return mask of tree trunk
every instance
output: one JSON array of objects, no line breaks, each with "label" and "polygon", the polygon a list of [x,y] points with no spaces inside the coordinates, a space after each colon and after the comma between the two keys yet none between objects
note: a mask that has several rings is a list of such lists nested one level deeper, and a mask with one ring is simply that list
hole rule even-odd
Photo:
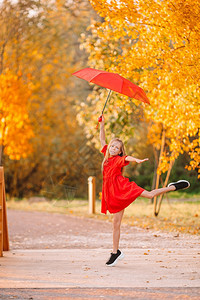
[{"label": "tree trunk", "polygon": [[[162,155],[164,150],[165,142],[165,130],[163,127],[162,136],[162,140],[160,153],[159,158],[158,168],[159,167]],[[158,215],[156,211],[157,205],[157,197],[155,197],[153,198],[154,202],[154,215],[156,216]],[[159,186],[160,176],[157,172],[156,185],[155,189],[156,188],[157,190]]]},{"label": "tree trunk", "polygon": [[[166,187],[168,182],[169,178],[174,162],[174,160],[173,160],[171,161],[170,162],[170,163],[169,167],[165,180],[163,187]],[[162,201],[164,194],[163,194],[159,196],[159,202],[158,200],[157,211],[155,212],[154,210],[154,214],[156,213],[156,216],[159,214]]]},{"label": "tree trunk", "polygon": [[[156,185],[157,172],[158,164],[158,154],[157,150],[153,147],[154,159],[154,173],[153,180],[151,188],[151,190],[155,189]],[[153,199],[149,200],[151,201],[151,204],[153,204]]]}]

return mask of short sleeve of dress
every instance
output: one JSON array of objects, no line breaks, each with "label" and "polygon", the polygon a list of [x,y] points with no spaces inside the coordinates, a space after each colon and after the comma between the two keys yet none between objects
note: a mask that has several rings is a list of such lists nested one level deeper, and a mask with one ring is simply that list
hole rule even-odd
[{"label": "short sleeve of dress", "polygon": [[104,155],[105,157],[108,145],[107,144],[101,149],[101,153],[105,154]]},{"label": "short sleeve of dress", "polygon": [[129,161],[127,161],[124,159],[128,156],[126,155],[127,156],[125,156],[120,157],[119,155],[118,163],[121,167],[126,166],[129,164]]}]

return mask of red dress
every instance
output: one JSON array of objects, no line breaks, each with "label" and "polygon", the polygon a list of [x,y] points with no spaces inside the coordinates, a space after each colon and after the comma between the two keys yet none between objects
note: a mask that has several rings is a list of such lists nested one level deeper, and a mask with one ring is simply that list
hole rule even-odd
[{"label": "red dress", "polygon": [[[127,156],[115,156],[108,158],[108,161],[105,161],[103,171],[103,182],[102,193],[101,212],[105,214],[107,213],[107,209],[111,213],[116,213],[122,210],[131,204],[144,190],[144,189],[140,187],[134,182],[130,182],[128,178],[122,176],[122,167],[127,165],[130,163],[124,160]],[[107,149],[108,145],[105,145],[101,151],[105,156]]]}]

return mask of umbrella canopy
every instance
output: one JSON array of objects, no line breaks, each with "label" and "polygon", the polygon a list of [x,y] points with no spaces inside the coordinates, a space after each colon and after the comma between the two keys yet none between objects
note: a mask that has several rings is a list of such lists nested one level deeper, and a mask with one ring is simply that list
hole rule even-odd
[{"label": "umbrella canopy", "polygon": [[109,89],[132,98],[142,101],[142,102],[150,104],[149,100],[146,95],[142,88],[134,84],[130,81],[126,79],[118,74],[105,71],[98,70],[90,68],[86,68],[72,74],[79,78],[86,80],[86,81],[94,83],[98,85]]}]

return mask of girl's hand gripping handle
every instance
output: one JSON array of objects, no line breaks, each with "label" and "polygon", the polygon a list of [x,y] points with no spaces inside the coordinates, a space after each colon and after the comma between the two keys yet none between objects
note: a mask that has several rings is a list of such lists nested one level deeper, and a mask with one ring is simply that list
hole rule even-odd
[{"label": "girl's hand gripping handle", "polygon": [[104,120],[103,113],[98,119],[98,125],[97,123],[96,129],[98,129],[98,127],[99,123],[103,122],[102,124],[104,125]]},{"label": "girl's hand gripping handle", "polygon": [[100,124],[101,122],[103,126],[105,122],[104,115],[102,114],[99,118],[98,120]]}]

